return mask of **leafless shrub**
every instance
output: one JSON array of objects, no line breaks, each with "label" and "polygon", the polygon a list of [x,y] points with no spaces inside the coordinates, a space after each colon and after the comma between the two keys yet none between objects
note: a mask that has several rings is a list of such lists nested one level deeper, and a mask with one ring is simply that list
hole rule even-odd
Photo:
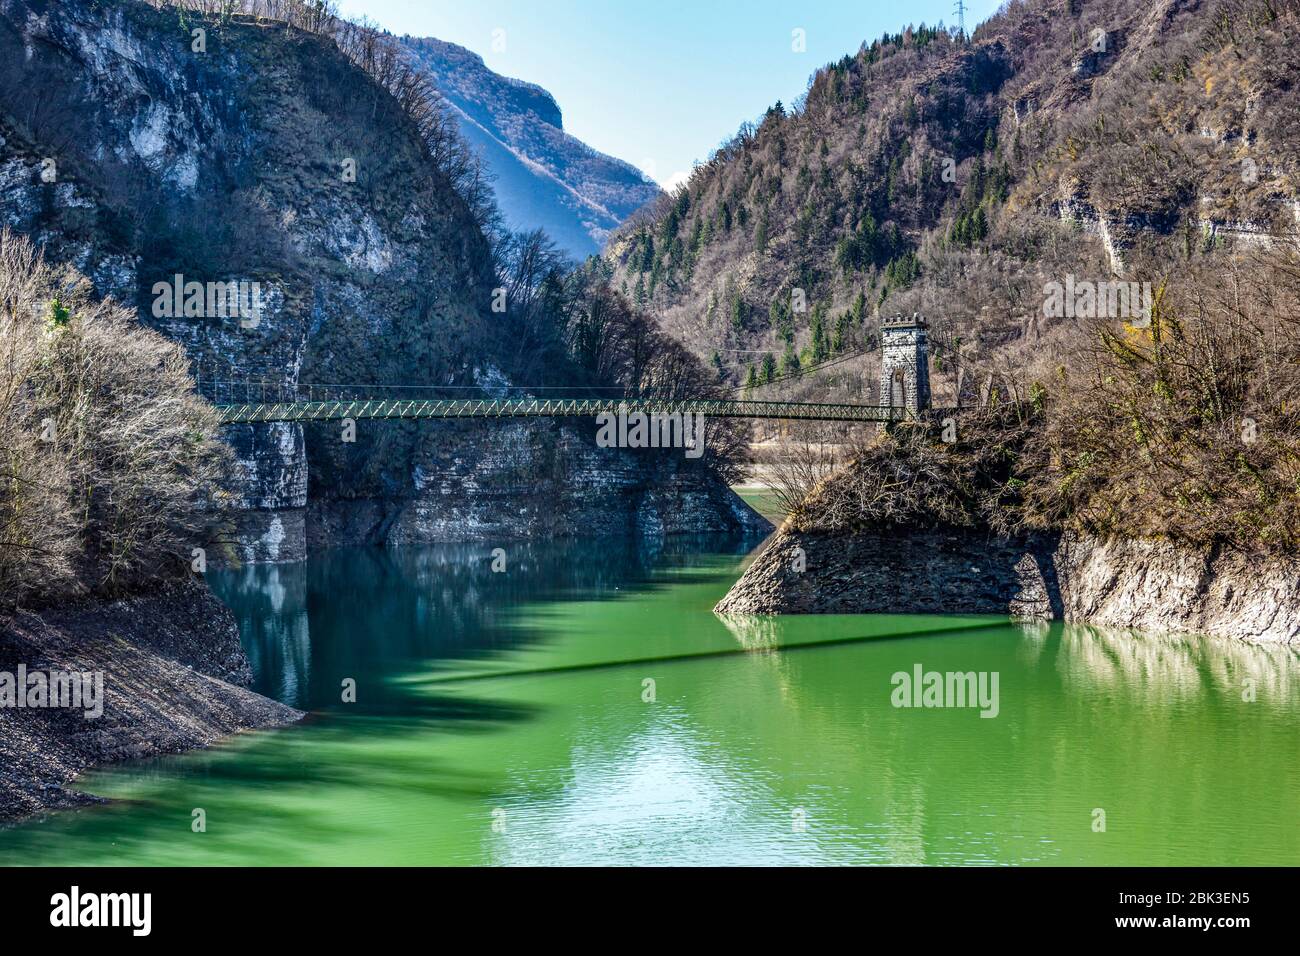
[{"label": "leafless shrub", "polygon": [[1022,522],[1021,495],[1025,480],[1020,467],[1021,453],[1039,415],[1032,406],[1000,405],[972,409],[962,414],[953,441],[944,441],[943,429],[932,422],[901,424],[861,452],[847,468],[822,483],[790,512],[795,530],[834,533],[898,527],[985,527],[999,533],[1013,532]]},{"label": "leafless shrub", "polygon": [[1136,328],[1099,323],[1088,343],[1069,358],[1050,387],[1047,426],[1033,443],[1035,478],[1029,499],[1037,519],[1047,524],[1067,522],[1098,533],[1164,536],[1202,545],[1220,541],[1241,549],[1296,551],[1300,541],[1300,263],[1294,246],[1282,245],[1247,257],[1177,274],[1158,292],[1149,328]]},{"label": "leafless shrub", "polygon": [[8,451],[0,459],[0,582],[6,602],[93,590],[112,593],[174,573],[189,563],[192,548],[206,541],[205,529],[213,519],[226,454],[215,436],[214,410],[194,394],[182,348],[135,324],[131,309],[91,298],[89,282],[71,271],[59,272],[44,263],[29,241],[0,230],[0,445]]},{"label": "leafless shrub", "polygon": [[237,14],[284,22],[291,26],[313,32],[320,32],[337,18],[337,5],[331,0],[147,0],[151,6],[160,9],[176,8],[183,12],[191,12],[224,21]]},{"label": "leafless shrub", "polygon": [[843,424],[797,423],[791,436],[779,441],[763,471],[763,475],[782,511],[790,514],[811,494],[833,475],[866,452],[868,441],[860,432],[849,433]]},{"label": "leafless shrub", "polygon": [[73,560],[79,545],[74,500],[66,493],[70,485],[67,459],[52,452],[42,440],[52,423],[34,403],[30,382],[40,372],[45,356],[41,338],[43,318],[36,310],[43,304],[48,308],[53,277],[40,265],[31,246],[4,232],[0,234],[0,445],[4,450],[0,455],[0,599],[8,602],[40,587],[68,588],[76,582]]}]

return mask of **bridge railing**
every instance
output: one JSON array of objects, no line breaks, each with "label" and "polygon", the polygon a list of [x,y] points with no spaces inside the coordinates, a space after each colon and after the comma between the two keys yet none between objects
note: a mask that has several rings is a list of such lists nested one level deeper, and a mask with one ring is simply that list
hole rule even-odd
[{"label": "bridge railing", "polygon": [[389,400],[412,401],[552,399],[618,401],[660,401],[679,400],[689,397],[674,389],[654,389],[631,391],[620,387],[578,386],[531,388],[446,385],[377,385],[290,383],[251,379],[239,380],[199,380],[196,384],[197,392],[216,405],[287,404]]},{"label": "bridge railing", "polygon": [[[864,404],[792,402],[777,400],[743,400],[692,397],[664,391],[630,394],[625,391],[578,388],[545,390],[545,394],[523,394],[517,389],[500,389],[497,395],[486,394],[484,389],[447,386],[398,386],[282,384],[249,380],[242,382],[204,381],[200,390],[219,408],[222,424],[323,421],[345,419],[438,419],[457,418],[592,417],[605,413],[695,414],[715,418],[803,420],[855,423],[896,423],[917,417],[905,408]],[[592,397],[593,391],[607,394]],[[931,409],[927,417],[941,410]]]}]

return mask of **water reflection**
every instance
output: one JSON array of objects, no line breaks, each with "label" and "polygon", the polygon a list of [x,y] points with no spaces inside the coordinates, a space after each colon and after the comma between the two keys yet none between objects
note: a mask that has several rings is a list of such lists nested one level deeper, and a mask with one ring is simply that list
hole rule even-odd
[{"label": "water reflection", "polygon": [[241,639],[256,678],[255,690],[296,707],[308,707],[312,651],[307,602],[307,568],[301,564],[251,565],[238,569],[224,569],[210,573],[210,583],[227,604],[240,608]]},{"label": "water reflection", "polygon": [[747,651],[773,651],[781,646],[781,635],[780,618],[774,617],[743,615],[719,614],[718,618],[734,637],[738,645]]},{"label": "water reflection", "polygon": [[1112,629],[1080,624],[1061,625],[1061,644],[1057,665],[1067,686],[1075,687],[1123,689],[1162,704],[1211,694],[1226,695],[1241,693],[1283,702],[1294,699],[1297,691],[1296,678],[1300,649],[1279,645],[1259,645],[1184,634],[1144,634],[1125,629]]},{"label": "water reflection", "polygon": [[[938,616],[805,616],[718,619],[711,608],[739,574],[743,546],[676,543],[660,552],[629,542],[506,547],[507,572],[493,573],[491,548],[479,546],[336,552],[302,566],[231,571],[216,583],[241,620],[260,686],[316,711],[312,721],[285,731],[245,737],[212,751],[103,774],[87,786],[130,801],[0,833],[0,855],[57,862],[348,864],[549,863],[874,863],[1293,864],[1300,861],[1300,769],[1295,758],[1297,652],[1181,636],[1141,635],[1095,628]],[[902,709],[891,705],[891,674],[917,666],[940,671],[995,671],[1001,676],[999,716],[984,720],[972,709]],[[208,810],[209,833],[184,840],[195,805]],[[339,681],[357,678],[358,704],[339,704]],[[1107,811],[1108,832],[1093,832],[1092,811]],[[1258,691],[1252,703],[1242,699],[1247,678]]]},{"label": "water reflection", "polygon": [[404,699],[404,691],[384,678],[418,659],[466,660],[492,657],[545,637],[518,622],[513,612],[526,604],[579,593],[588,601],[614,600],[655,586],[652,572],[685,566],[699,553],[744,555],[752,544],[741,540],[708,536],[676,538],[668,542],[633,538],[549,543],[516,542],[505,545],[501,556],[489,544],[452,544],[389,551],[377,548],[343,549],[296,564],[247,566],[211,572],[208,583],[238,614],[242,639],[256,675],[254,690],[304,710],[338,705],[342,680],[349,678],[367,686],[361,707],[389,708]]}]

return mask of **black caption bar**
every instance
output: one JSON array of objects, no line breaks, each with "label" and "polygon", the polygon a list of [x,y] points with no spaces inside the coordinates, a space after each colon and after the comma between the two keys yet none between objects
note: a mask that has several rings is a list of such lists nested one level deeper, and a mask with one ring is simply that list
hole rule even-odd
[{"label": "black caption bar", "polygon": [[371,869],[38,869],[0,869],[0,905],[8,943],[37,937],[83,943],[98,937],[132,945],[151,940],[221,942],[374,942],[378,934],[437,931],[437,935],[487,930],[495,946],[504,937],[564,924],[567,939],[602,938],[604,923],[654,934],[687,919],[761,939],[777,922],[809,930],[851,926],[874,935],[923,930],[926,939],[1119,939],[1184,941],[1193,936],[1227,945],[1285,930],[1291,872],[1265,869],[930,869],[926,868],[677,870]]}]

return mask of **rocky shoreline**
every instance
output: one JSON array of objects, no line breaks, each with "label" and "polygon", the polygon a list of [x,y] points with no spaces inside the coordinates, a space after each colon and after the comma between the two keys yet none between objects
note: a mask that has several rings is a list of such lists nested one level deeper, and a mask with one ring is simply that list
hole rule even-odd
[{"label": "rocky shoreline", "polygon": [[64,707],[0,707],[0,824],[44,811],[100,802],[72,786],[82,771],[107,763],[150,758],[207,746],[243,730],[281,726],[300,720],[304,714],[245,689],[253,675],[241,646],[234,616],[199,580],[186,580],[119,601],[89,601],[34,610],[0,612],[0,673],[65,672],[102,675],[102,714],[87,720],[86,711]]},{"label": "rocky shoreline", "polygon": [[1069,534],[1000,538],[987,533],[954,528],[925,531],[874,531],[840,534],[799,533],[783,527],[768,543],[714,610],[722,615],[765,615],[791,613],[982,613],[1162,632],[1193,632],[1263,644],[1300,644],[1300,563],[1276,559],[1266,561],[1223,549],[1195,550],[1164,541],[1104,540]]}]

